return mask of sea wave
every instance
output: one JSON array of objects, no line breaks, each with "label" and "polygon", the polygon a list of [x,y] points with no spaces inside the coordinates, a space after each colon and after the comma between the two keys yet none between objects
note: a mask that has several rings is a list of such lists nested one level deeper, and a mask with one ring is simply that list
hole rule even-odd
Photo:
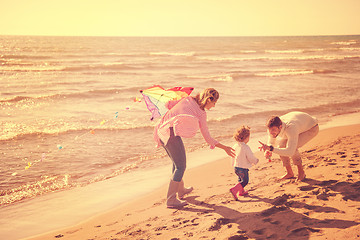
[{"label": "sea wave", "polygon": [[209,81],[218,82],[232,82],[234,81],[233,74],[222,74],[218,75],[195,75],[187,76],[188,79],[200,79]]},{"label": "sea wave", "polygon": [[85,59],[93,58],[96,59],[108,58],[121,57],[131,57],[129,58],[136,57],[140,57],[140,58],[144,57],[148,57],[148,53],[144,52],[123,52],[125,53],[117,52],[105,52],[103,53],[94,54],[90,53],[73,53],[59,56],[60,60],[61,58],[70,59],[80,59],[78,58]]},{"label": "sea wave", "polygon": [[[77,138],[86,134],[102,133],[111,132],[126,131],[130,130],[135,131],[143,131],[152,130],[154,126],[154,123],[150,121],[146,124],[137,124],[137,125],[125,122],[121,123],[115,122],[111,124],[109,122],[114,120],[113,118],[105,120],[103,119],[98,121],[92,126],[84,126],[84,124],[66,126],[66,124],[62,124],[57,127],[55,126],[41,130],[37,129],[35,126],[27,127],[22,125],[18,126],[12,124],[12,129],[21,128],[21,131],[13,131],[6,134],[6,128],[1,136],[0,134],[0,142],[2,142],[14,139],[26,139],[30,140],[38,138],[40,136],[52,136],[69,135],[73,135]],[[106,120],[106,124],[102,125],[98,124]]]},{"label": "sea wave", "polygon": [[[1,99],[0,104],[3,103],[15,103],[29,101],[46,101],[56,99],[78,99],[91,98],[104,96],[105,97],[116,94],[125,93],[137,93],[141,90],[140,89],[136,87],[125,87],[127,88],[123,88],[119,89],[120,88],[100,89],[98,90],[94,89],[86,91],[73,93],[67,93],[48,95],[43,95],[34,97],[30,96],[14,96],[10,98]],[[10,93],[6,94],[10,96]],[[126,99],[128,98],[123,98]]]},{"label": "sea wave", "polygon": [[360,48],[358,47],[343,47],[339,49],[346,51],[352,51],[350,52],[355,51],[360,51]]},{"label": "sea wave", "polygon": [[335,73],[336,71],[328,69],[317,69],[313,70],[309,69],[276,69],[274,70],[269,71],[262,73],[257,73],[254,75],[258,76],[269,77],[288,76],[300,75],[311,74],[322,74]]},{"label": "sea wave", "polygon": [[33,55],[19,54],[7,55],[3,54],[5,55],[0,55],[0,58],[7,59],[7,60],[16,59],[25,59],[44,60],[53,59],[53,57],[48,55]]},{"label": "sea wave", "polygon": [[241,71],[233,71],[228,73],[216,75],[191,75],[186,78],[193,79],[199,79],[212,82],[232,82],[239,79],[247,78],[251,78],[255,76],[262,77],[271,77],[290,76],[310,74],[325,74],[336,73],[336,70],[326,69],[289,69],[283,68],[285,69],[279,69],[267,70],[259,72]]},{"label": "sea wave", "polygon": [[[40,174],[36,181],[25,181],[20,177],[15,184],[7,184],[8,180],[17,178],[23,175],[25,171],[30,171],[34,166],[33,164],[29,170],[19,169],[14,172],[14,169],[10,169],[5,173],[9,176],[1,179],[0,183],[3,187],[0,191],[0,207],[8,205],[28,199],[30,199],[49,193],[67,190],[79,187],[83,187],[90,184],[110,179],[131,171],[142,168],[146,169],[146,168],[151,160],[164,158],[166,154],[165,152],[157,153],[156,152],[150,155],[138,155],[130,158],[126,161],[121,163],[116,162],[105,164],[107,163],[94,164],[93,167],[104,170],[103,174],[95,174],[92,172],[85,172],[71,174],[67,173],[63,174],[50,174],[53,176],[43,175],[51,170],[43,166],[34,173],[32,174]],[[108,169],[113,169],[109,171],[105,171]]]},{"label": "sea wave", "polygon": [[346,55],[342,56],[336,55],[311,55],[309,56],[303,56],[273,57],[264,56],[254,57],[198,57],[198,59],[208,61],[219,61],[223,62],[250,61],[266,61],[291,60],[328,60],[326,61],[332,60],[336,60],[353,59],[360,58],[360,55]]},{"label": "sea wave", "polygon": [[335,45],[346,45],[346,46],[350,45],[357,44],[357,41],[355,40],[350,40],[348,41],[341,41],[333,42],[330,44]]},{"label": "sea wave", "polygon": [[[275,54],[282,54],[286,55],[287,54],[291,54],[296,55],[305,53],[324,52],[332,52],[340,50],[345,51],[359,51],[360,49],[360,48],[356,47],[342,47],[338,48],[317,48],[305,49],[287,50],[267,50],[263,51],[266,53]],[[350,44],[341,44],[347,46],[352,45]]]},{"label": "sea wave", "polygon": [[91,71],[96,71],[123,70],[128,70],[137,69],[141,68],[141,67],[133,65],[125,64],[121,62],[117,62],[117,63],[95,64],[91,64],[82,66],[68,66],[61,69],[60,71],[71,72]]},{"label": "sea wave", "polygon": [[[50,192],[67,189],[71,187],[69,180],[70,176],[66,174],[61,176],[54,176],[52,177],[44,176],[38,181],[34,183],[30,184],[24,184],[18,187],[5,190],[0,190],[0,206],[6,205],[26,199],[29,199]],[[16,176],[16,173],[13,173],[13,176]]]},{"label": "sea wave", "polygon": [[265,50],[265,53],[278,54],[295,54],[302,53],[306,50],[300,49],[296,49],[298,50]]},{"label": "sea wave", "polygon": [[188,57],[195,56],[195,52],[150,52],[149,55],[158,56],[183,56]]}]

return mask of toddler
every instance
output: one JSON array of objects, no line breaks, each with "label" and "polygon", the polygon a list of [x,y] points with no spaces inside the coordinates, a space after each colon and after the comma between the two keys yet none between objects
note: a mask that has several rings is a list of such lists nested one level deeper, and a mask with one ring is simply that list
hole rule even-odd
[{"label": "toddler", "polygon": [[249,193],[243,189],[248,184],[249,178],[249,168],[253,165],[257,164],[259,161],[259,159],[255,157],[249,146],[246,144],[249,142],[250,134],[250,128],[243,126],[236,130],[234,134],[234,138],[237,142],[233,147],[235,150],[236,155],[233,160],[233,164],[235,172],[238,177],[238,184],[232,188],[230,190],[235,200],[238,200],[237,194],[238,192],[240,197]]}]

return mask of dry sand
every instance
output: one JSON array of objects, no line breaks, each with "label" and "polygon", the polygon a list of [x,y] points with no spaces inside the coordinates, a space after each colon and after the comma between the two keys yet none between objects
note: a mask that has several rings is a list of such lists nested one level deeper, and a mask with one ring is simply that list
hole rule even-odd
[{"label": "dry sand", "polygon": [[29,239],[74,239],[78,240],[97,239],[233,239],[360,239],[360,124],[322,130],[317,137],[301,149],[307,178],[302,182],[297,182],[293,179],[281,181],[277,178],[285,173],[277,154],[271,162],[267,162],[260,153],[256,153],[260,159],[259,164],[250,169],[250,181],[246,188],[249,192],[248,196],[240,197],[238,201],[233,200],[229,190],[236,183],[237,179],[230,164],[231,159],[227,158],[186,171],[185,176],[185,184],[192,185],[195,189],[186,199],[190,204],[180,210],[165,208],[166,185],[146,196],[134,200],[111,211],[92,218],[75,226],[42,235]]}]

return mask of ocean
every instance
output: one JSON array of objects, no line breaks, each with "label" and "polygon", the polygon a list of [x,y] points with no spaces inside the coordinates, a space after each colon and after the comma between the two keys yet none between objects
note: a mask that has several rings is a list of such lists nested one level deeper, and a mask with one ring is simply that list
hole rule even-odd
[{"label": "ocean", "polygon": [[[293,110],[306,112],[317,117],[322,125],[335,116],[360,112],[360,35],[354,36],[259,37],[61,37],[39,36],[0,36],[0,213],[1,217],[0,228],[8,221],[14,226],[29,228],[21,237],[49,230],[35,227],[33,220],[25,220],[19,225],[13,223],[22,216],[33,217],[40,211],[45,214],[47,208],[37,211],[40,206],[49,206],[66,195],[66,206],[72,198],[81,192],[88,198],[96,199],[91,206],[80,202],[87,214],[74,217],[68,212],[69,217],[59,217],[60,223],[54,222],[54,229],[71,223],[69,218],[77,222],[152,189],[167,181],[170,171],[170,161],[161,147],[156,150],[152,135],[156,120],[150,121],[151,115],[142,99],[140,91],[157,84],[165,88],[180,87],[194,87],[194,94],[210,86],[220,91],[220,98],[215,107],[208,112],[208,124],[211,135],[224,144],[233,144],[232,136],[235,129],[242,125],[248,125],[251,129],[253,139],[264,137],[266,129],[264,125],[269,115],[279,115]],[[188,155],[189,167],[226,156],[224,152],[212,153],[199,132],[196,137],[184,140]],[[145,188],[128,188],[135,184],[150,184]],[[7,237],[16,235],[15,228],[6,231]],[[99,191],[110,184],[112,189],[99,195]],[[193,164],[191,156],[204,160]],[[252,141],[251,147],[256,150],[256,141]],[[59,215],[67,211],[63,208]]]}]

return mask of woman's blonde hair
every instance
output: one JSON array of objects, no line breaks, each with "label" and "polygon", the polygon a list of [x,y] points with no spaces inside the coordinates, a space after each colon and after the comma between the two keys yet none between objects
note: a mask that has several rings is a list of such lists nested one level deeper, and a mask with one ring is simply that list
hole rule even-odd
[{"label": "woman's blonde hair", "polygon": [[205,88],[201,93],[197,94],[194,98],[196,102],[197,102],[201,109],[204,109],[208,99],[212,100],[211,101],[211,102],[215,102],[219,99],[219,95],[218,91],[213,88]]},{"label": "woman's blonde hair", "polygon": [[236,141],[239,142],[243,142],[250,134],[250,127],[246,126],[242,126],[236,130],[233,136]]}]

